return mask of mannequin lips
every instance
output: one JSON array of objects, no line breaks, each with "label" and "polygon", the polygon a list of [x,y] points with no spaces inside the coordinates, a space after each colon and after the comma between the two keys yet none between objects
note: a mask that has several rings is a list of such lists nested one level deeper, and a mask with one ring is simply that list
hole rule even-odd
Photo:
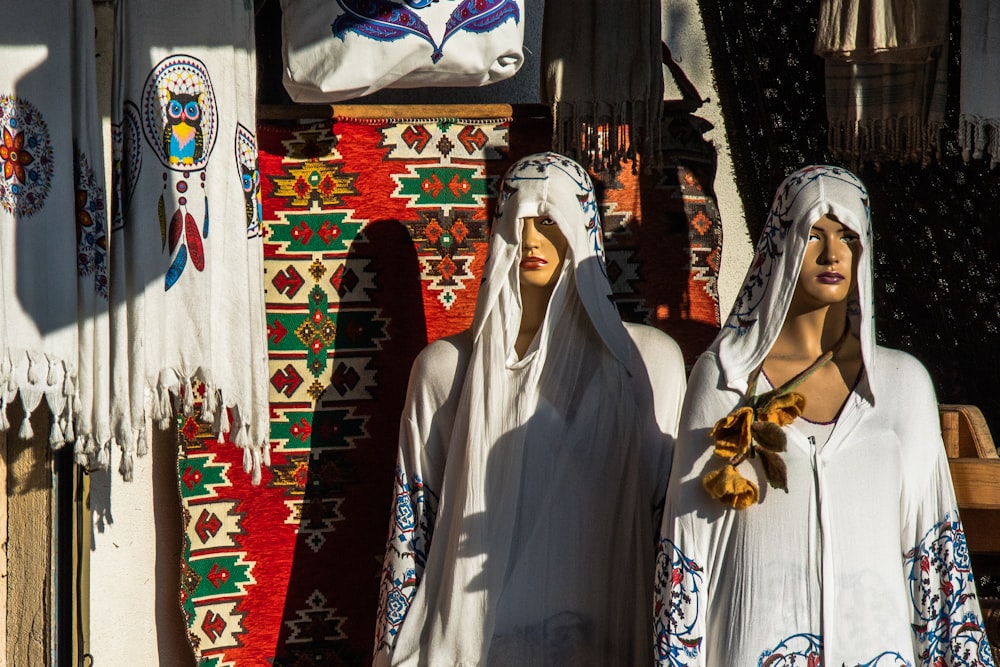
[{"label": "mannequin lips", "polygon": [[526,270],[536,270],[545,267],[548,263],[546,260],[540,257],[529,256],[522,259],[519,265],[520,268]]},{"label": "mannequin lips", "polygon": [[823,284],[839,284],[845,279],[844,276],[836,272],[823,272],[816,277],[818,281]]}]

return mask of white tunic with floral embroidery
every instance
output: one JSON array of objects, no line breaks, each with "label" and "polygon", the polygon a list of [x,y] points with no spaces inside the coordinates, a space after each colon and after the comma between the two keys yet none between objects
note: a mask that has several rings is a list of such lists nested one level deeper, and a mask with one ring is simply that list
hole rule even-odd
[{"label": "white tunic with floral embroidery", "polygon": [[[657,664],[672,667],[897,667],[992,666],[993,662],[984,629],[940,431],[937,399],[926,369],[909,354],[875,345],[872,318],[871,234],[866,190],[852,174],[836,167],[808,167],[790,176],[779,190],[750,271],[731,314],[713,345],[696,363],[689,380],[661,528],[654,603]],[[748,375],[766,356],[784,319],[812,222],[830,213],[861,236],[857,287],[849,305],[851,331],[860,339],[865,372],[844,405],[827,442],[813,446],[794,422],[785,428],[788,492],[768,487],[759,462],[749,458],[737,470],[761,489],[760,502],[740,511],[711,498],[702,485],[702,475],[723,465],[708,434],[716,422],[744,403]]]}]

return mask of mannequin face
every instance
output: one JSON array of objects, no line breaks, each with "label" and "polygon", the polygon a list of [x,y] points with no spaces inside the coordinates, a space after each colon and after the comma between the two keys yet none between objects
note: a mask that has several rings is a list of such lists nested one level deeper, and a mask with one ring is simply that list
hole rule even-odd
[{"label": "mannequin face", "polygon": [[832,217],[824,215],[811,228],[793,300],[804,306],[820,307],[846,301],[854,284],[856,273],[857,256],[860,251],[860,244],[857,234]]},{"label": "mannequin face", "polygon": [[552,288],[557,281],[562,263],[565,258],[568,242],[556,223],[548,217],[538,216],[522,218],[521,260],[519,266],[519,278],[521,287]]}]

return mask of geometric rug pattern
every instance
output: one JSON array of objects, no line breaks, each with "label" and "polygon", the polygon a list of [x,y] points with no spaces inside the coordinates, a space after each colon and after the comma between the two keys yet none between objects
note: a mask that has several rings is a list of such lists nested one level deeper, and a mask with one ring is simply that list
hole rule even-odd
[{"label": "geometric rug pattern", "polygon": [[[400,414],[412,359],[429,342],[470,325],[486,253],[488,226],[499,180],[513,159],[548,148],[551,125],[546,119],[463,121],[458,119],[370,120],[337,119],[313,124],[261,124],[257,127],[265,240],[265,289],[270,379],[271,461],[257,487],[252,485],[237,448],[212,436],[195,417],[180,420],[178,472],[186,528],[181,597],[191,643],[202,667],[361,665],[370,662],[381,565],[387,531]],[[656,324],[676,338],[690,361],[707,345],[718,325],[716,281],[721,243],[720,223],[711,190],[715,155],[698,133],[696,120],[687,119],[669,135],[663,166],[646,173],[593,174],[599,189],[607,243],[608,268],[624,318]]]}]

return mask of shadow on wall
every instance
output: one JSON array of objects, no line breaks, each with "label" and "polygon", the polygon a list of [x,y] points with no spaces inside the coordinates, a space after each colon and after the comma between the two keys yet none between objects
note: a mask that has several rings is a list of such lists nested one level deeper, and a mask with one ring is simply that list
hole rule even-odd
[{"label": "shadow on wall", "polygon": [[[335,348],[330,358],[330,381],[316,405],[300,524],[282,619],[310,619],[304,623],[284,622],[275,651],[274,666],[305,664],[357,665],[369,662],[373,643],[380,571],[387,531],[398,438],[398,427],[410,368],[416,355],[427,344],[418,259],[408,230],[397,220],[377,220],[367,224],[350,249],[344,268],[376,274],[375,287],[362,298],[345,299],[329,314],[336,324]],[[314,609],[319,595],[326,599],[322,607],[335,609],[336,619]],[[375,382],[368,384],[361,376],[367,375]]]}]

